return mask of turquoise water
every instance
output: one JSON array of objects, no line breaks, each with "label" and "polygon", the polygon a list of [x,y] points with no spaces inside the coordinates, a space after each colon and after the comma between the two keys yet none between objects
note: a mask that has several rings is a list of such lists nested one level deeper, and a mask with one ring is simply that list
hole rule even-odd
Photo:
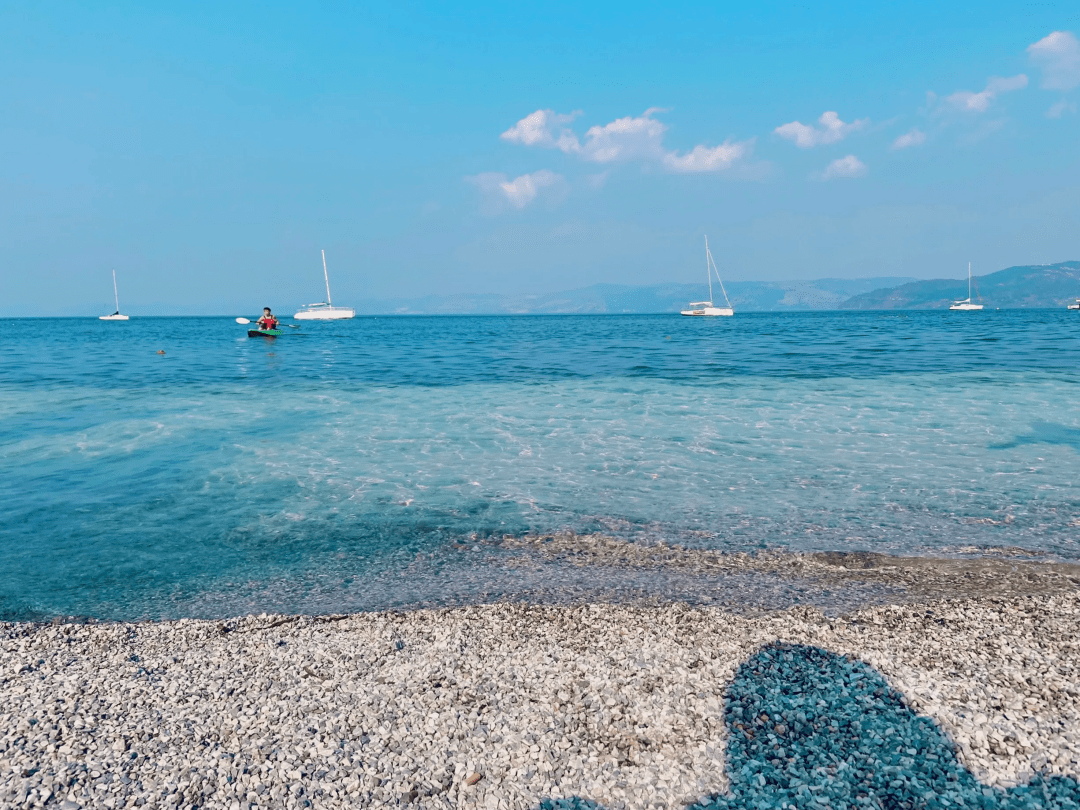
[{"label": "turquoise water", "polygon": [[276,340],[252,339],[230,319],[6,320],[0,335],[0,618],[220,616],[271,610],[326,612],[466,601],[561,586],[506,569],[486,538],[567,529],[725,549],[870,550],[907,554],[968,553],[1013,546],[1050,558],[1080,559],[1080,320],[1074,312],[1045,311],[757,314],[698,320],[676,316],[390,317],[305,325]]}]

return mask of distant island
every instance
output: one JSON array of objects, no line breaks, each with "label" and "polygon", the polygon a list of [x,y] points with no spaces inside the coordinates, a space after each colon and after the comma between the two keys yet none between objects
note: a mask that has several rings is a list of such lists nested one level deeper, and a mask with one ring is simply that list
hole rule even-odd
[{"label": "distant island", "polygon": [[[357,314],[645,314],[679,312],[690,300],[700,300],[705,292],[704,284],[664,284],[643,286],[598,284],[575,290],[539,295],[511,295],[483,294],[397,299],[370,300],[356,305]],[[864,279],[821,279],[805,281],[732,281],[725,285],[736,312],[761,312],[833,310],[942,309],[967,295],[967,279],[919,280],[908,277],[881,277]],[[975,298],[990,308],[1063,307],[1080,297],[1080,260],[1049,265],[1017,266],[974,278]]]},{"label": "distant island", "polygon": [[[973,298],[982,302],[989,308],[1020,308],[1063,307],[1080,297],[1080,262],[1072,261],[1049,265],[1015,266],[973,279]],[[880,310],[887,309],[946,309],[953,301],[967,297],[966,279],[914,281],[897,286],[883,286],[879,289],[853,296],[840,305],[840,309]]]}]

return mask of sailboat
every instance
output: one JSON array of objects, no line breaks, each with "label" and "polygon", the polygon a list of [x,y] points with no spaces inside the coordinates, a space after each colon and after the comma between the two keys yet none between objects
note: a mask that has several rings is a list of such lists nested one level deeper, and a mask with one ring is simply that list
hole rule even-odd
[{"label": "sailboat", "polygon": [[118,295],[115,274],[115,269],[112,273],[114,285],[114,297],[116,309],[113,314],[103,316],[99,316],[99,320],[114,321],[125,321],[129,320],[129,316],[120,313],[118,303]]},{"label": "sailboat", "polygon": [[293,316],[295,320],[326,320],[349,319],[355,317],[355,310],[351,308],[332,306],[325,256],[325,250],[321,250],[324,270],[324,277],[326,284],[326,302],[310,304],[304,307]]},{"label": "sailboat", "polygon": [[[682,310],[681,314],[685,316],[733,316],[734,312],[708,246],[707,235],[705,241],[707,265],[707,278],[709,286],[709,301],[691,302],[688,310]],[[714,272],[719,283],[726,302],[726,307],[717,307],[713,305],[713,300],[711,280]]]},{"label": "sailboat", "polygon": [[1075,302],[1067,305],[1067,310],[1080,310],[1080,298],[1077,298]]},{"label": "sailboat", "polygon": [[983,309],[983,304],[972,303],[971,298],[971,286],[972,282],[971,269],[971,264],[969,261],[968,284],[968,297],[963,300],[955,301],[948,309],[958,311],[970,311]]}]

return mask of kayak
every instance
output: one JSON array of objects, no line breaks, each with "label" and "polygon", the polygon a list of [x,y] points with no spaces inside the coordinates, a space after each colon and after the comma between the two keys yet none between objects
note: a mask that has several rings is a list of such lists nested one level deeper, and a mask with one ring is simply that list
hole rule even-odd
[{"label": "kayak", "polygon": [[284,333],[277,329],[264,330],[256,329],[248,329],[248,337],[276,337]]}]

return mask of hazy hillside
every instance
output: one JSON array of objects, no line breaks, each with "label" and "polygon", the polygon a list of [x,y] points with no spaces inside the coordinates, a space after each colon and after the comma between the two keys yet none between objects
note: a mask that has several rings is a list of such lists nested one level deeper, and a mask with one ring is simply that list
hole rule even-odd
[{"label": "hazy hillside", "polygon": [[[972,298],[990,308],[1063,307],[1080,297],[1080,262],[1072,261],[1055,264],[1012,267],[983,276],[974,276]],[[967,297],[967,280],[961,279],[915,281],[890,288],[886,287],[854,296],[840,304],[841,309],[937,309],[946,308],[955,301]]]},{"label": "hazy hillside", "polygon": [[[480,294],[348,301],[362,315],[412,314],[574,314],[673,313],[709,296],[706,284],[668,283],[644,286],[598,284],[578,289],[541,295]],[[725,286],[737,313],[820,310],[942,309],[967,295],[967,279],[943,279],[919,281],[909,277],[878,277],[863,279],[828,278],[804,281],[731,281]],[[990,308],[1062,307],[1080,297],[1080,260],[1047,265],[1017,266],[974,278],[974,297]],[[223,311],[220,304],[196,313],[167,305],[141,305],[134,303],[125,309],[132,315],[170,315],[215,314]],[[249,314],[250,303],[225,307],[223,312]],[[111,304],[100,303],[87,311],[87,315],[110,311]],[[716,303],[724,300],[717,284],[713,293]],[[281,304],[279,312],[291,313],[296,308]]]},{"label": "hazy hillside", "polygon": [[[678,312],[691,301],[700,301],[708,296],[706,284],[668,284],[644,286],[599,284],[580,289],[542,295],[506,295],[484,294],[453,296],[428,296],[423,298],[375,300],[357,304],[357,312],[365,314],[499,314],[646,313]],[[775,282],[730,282],[726,286],[733,305],[739,311],[767,311],[835,309],[852,296],[912,280],[908,278],[880,277],[868,279],[822,279],[810,281]],[[714,289],[714,300],[723,301],[718,284]]]}]

